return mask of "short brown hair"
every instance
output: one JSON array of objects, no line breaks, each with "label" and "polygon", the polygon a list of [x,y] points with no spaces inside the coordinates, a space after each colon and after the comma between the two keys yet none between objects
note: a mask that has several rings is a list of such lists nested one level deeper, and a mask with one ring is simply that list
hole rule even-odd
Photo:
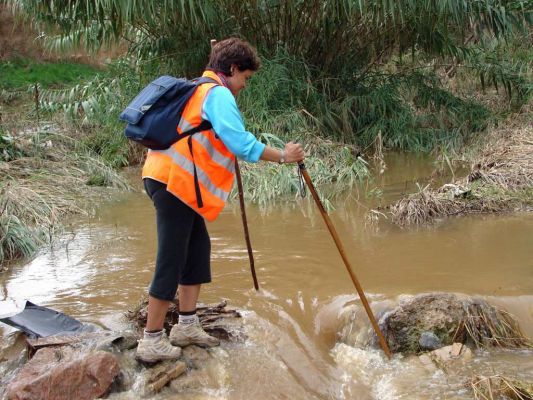
[{"label": "short brown hair", "polygon": [[239,71],[249,70],[256,71],[260,68],[261,65],[260,60],[254,47],[247,42],[238,38],[232,37],[216,43],[212,48],[209,58],[207,69],[213,70],[217,72],[221,72],[227,75],[231,75],[231,65],[234,64],[238,66]]}]

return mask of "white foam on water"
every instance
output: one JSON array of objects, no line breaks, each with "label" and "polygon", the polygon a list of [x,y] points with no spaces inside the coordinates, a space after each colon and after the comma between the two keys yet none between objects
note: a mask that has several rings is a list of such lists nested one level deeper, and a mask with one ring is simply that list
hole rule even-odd
[{"label": "white foam on water", "polygon": [[338,366],[349,375],[346,377],[354,378],[358,381],[368,386],[372,386],[378,377],[375,371],[387,369],[385,361],[380,353],[374,350],[365,350],[352,347],[342,343],[337,343],[331,352],[334,359]]},{"label": "white foam on water", "polygon": [[406,358],[396,354],[392,360],[388,360],[382,351],[377,349],[364,349],[353,347],[343,343],[337,343],[332,350],[331,354],[339,368],[344,371],[343,377],[344,383],[343,389],[347,399],[351,394],[355,396],[360,389],[357,385],[365,386],[370,394],[370,399],[382,400],[417,399],[426,399],[428,394],[423,390],[415,394],[419,382],[423,380],[440,381],[445,377],[441,371],[432,374],[437,376],[430,378],[417,357]]},{"label": "white foam on water", "polygon": [[303,298],[302,291],[298,291],[298,303],[302,311],[305,311],[305,306]]}]

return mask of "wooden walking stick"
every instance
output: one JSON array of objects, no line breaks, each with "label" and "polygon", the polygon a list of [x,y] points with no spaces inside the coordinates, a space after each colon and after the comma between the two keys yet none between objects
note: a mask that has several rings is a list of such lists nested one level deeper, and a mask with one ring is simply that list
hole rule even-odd
[{"label": "wooden walking stick", "polygon": [[[248,253],[250,263],[250,267],[254,285],[255,290],[258,291],[259,290],[259,286],[255,270],[253,252],[250,239],[245,208],[242,180],[239,166],[237,158],[235,160],[235,170],[238,189],[239,200],[240,204],[241,214]],[[216,44],[217,40],[215,39],[210,39],[211,48]]]},{"label": "wooden walking stick", "polygon": [[250,263],[250,267],[254,285],[255,290],[258,291],[259,290],[259,286],[256,275],[254,263],[253,251],[251,245],[248,228],[245,207],[242,182],[239,165],[237,159],[235,159],[235,167],[236,177],[238,188],[240,206],[243,225],[245,237]]},{"label": "wooden walking stick", "polygon": [[366,298],[363,290],[357,278],[351,268],[339,237],[316,191],[303,162],[299,162],[298,165],[300,171],[303,176],[306,183],[309,188],[311,193],[330,232],[353,283],[354,284],[375,332],[377,334],[381,347],[390,360],[392,355],[387,343],[378,325]]}]

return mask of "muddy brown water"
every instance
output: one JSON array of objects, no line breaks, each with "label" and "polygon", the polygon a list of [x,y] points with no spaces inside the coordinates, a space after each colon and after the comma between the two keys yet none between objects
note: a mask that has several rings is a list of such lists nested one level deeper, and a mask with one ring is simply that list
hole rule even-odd
[{"label": "muddy brown water", "polygon": [[[360,302],[332,240],[314,204],[307,199],[273,207],[268,213],[248,204],[247,213],[261,291],[254,292],[238,208],[229,205],[217,222],[208,225],[211,234],[213,282],[202,289],[201,302],[210,303],[226,297],[231,305],[243,310],[248,341],[244,344],[227,344],[215,352],[220,361],[216,385],[188,393],[191,398],[248,399],[471,399],[463,378],[479,373],[492,374],[498,373],[533,380],[533,353],[529,351],[501,351],[477,352],[470,363],[453,365],[448,373],[426,371],[415,359],[398,357],[388,363],[380,351],[343,343],[338,338],[343,326],[341,314],[353,306],[360,309]],[[377,230],[365,227],[364,215],[368,207],[387,203],[416,188],[415,182],[426,183],[434,166],[428,157],[396,154],[388,156],[386,173],[376,180],[383,195],[369,198],[355,191],[338,202],[331,216],[358,277],[374,309],[378,312],[394,306],[402,296],[432,291],[454,292],[480,296],[516,315],[526,335],[533,338],[533,214],[467,217],[447,220],[428,228],[400,229],[384,222]],[[154,265],[155,243],[154,211],[147,197],[140,192],[118,195],[98,207],[94,217],[76,219],[52,249],[44,249],[33,261],[16,265],[0,278],[4,298],[24,299],[59,310],[79,319],[96,323],[112,329],[127,329],[122,313],[135,305],[149,283]],[[11,330],[4,325],[0,327],[5,338]],[[164,393],[157,398],[176,398]]]}]

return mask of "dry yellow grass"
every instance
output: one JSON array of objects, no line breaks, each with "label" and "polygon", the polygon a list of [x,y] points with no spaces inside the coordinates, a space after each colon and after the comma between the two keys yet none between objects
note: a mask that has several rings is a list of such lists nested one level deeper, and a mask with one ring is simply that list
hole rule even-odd
[{"label": "dry yellow grass", "polygon": [[492,376],[476,376],[471,379],[470,384],[475,400],[533,400],[533,382],[526,382],[500,375],[494,375]]},{"label": "dry yellow grass", "polygon": [[390,216],[392,221],[401,226],[426,224],[445,217],[475,213],[489,213],[524,209],[531,210],[533,206],[533,119],[529,107],[520,114],[513,116],[489,133],[485,145],[478,154],[468,176],[433,190],[429,186],[421,187],[419,191],[400,200],[390,206]]}]

